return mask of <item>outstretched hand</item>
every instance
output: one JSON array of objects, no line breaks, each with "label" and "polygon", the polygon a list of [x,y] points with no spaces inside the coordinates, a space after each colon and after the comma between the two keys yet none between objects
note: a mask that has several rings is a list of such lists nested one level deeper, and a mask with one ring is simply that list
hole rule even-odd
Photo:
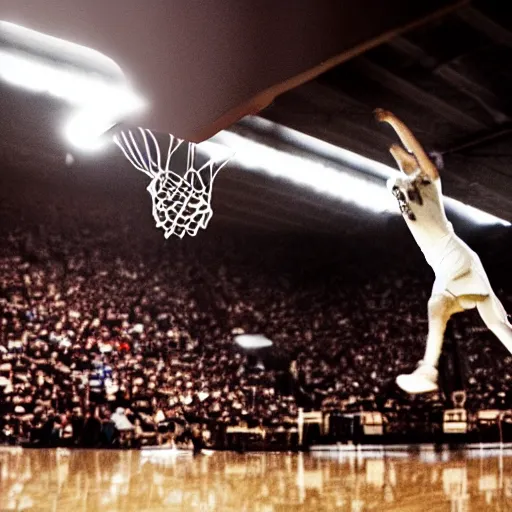
[{"label": "outstretched hand", "polygon": [[375,118],[380,122],[384,122],[390,124],[399,137],[405,149],[395,144],[390,147],[390,151],[403,173],[410,174],[418,169],[432,179],[439,179],[439,173],[437,168],[429,158],[421,145],[407,126],[391,112],[379,108],[374,111]]}]

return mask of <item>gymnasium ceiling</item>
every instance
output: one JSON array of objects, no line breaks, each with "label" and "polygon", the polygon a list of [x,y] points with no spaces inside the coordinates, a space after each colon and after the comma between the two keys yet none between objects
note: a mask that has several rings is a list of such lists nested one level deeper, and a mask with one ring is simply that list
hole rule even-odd
[{"label": "gymnasium ceiling", "polygon": [[374,122],[370,113],[376,107],[383,107],[396,113],[413,129],[426,148],[442,155],[445,167],[443,171],[445,192],[457,198],[508,220],[512,219],[512,12],[508,2],[487,0],[472,3],[450,15],[401,36],[343,64],[314,80],[279,97],[272,106],[262,113],[264,117],[390,165],[394,163],[385,149],[395,138],[391,130]]},{"label": "gymnasium ceiling", "polygon": [[[428,151],[434,151],[443,157],[444,192],[457,199],[507,220],[512,220],[512,13],[504,0],[486,0],[467,3],[453,12],[405,33],[336,67],[315,79],[280,96],[259,116],[384,163],[394,165],[386,149],[396,139],[390,129],[375,122],[372,115],[373,108],[383,107],[396,113],[413,129]],[[329,201],[318,201],[307,191],[275,183],[270,178],[251,173],[244,175],[233,169],[222,172],[216,184],[214,199],[219,219],[255,226],[283,229],[305,228],[322,231],[361,226],[372,217],[363,215],[351,206]],[[13,159],[21,165],[31,158],[29,146],[37,148],[42,159],[51,157],[56,148],[45,141],[45,135],[34,128],[31,134],[17,130],[5,115],[1,123],[3,156],[19,153],[22,147],[26,158]],[[43,127],[48,117],[47,107],[39,104],[41,115],[34,110],[34,102],[23,115],[36,127]],[[5,114],[17,100],[2,94],[0,104]],[[109,156],[109,165],[124,166],[123,161]],[[271,145],[273,136],[269,133],[266,138]],[[19,103],[15,109],[27,108]]]}]

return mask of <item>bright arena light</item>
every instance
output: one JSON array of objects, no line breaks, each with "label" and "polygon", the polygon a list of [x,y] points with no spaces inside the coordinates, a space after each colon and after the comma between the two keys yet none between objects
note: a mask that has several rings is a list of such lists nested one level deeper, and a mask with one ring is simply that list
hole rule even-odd
[{"label": "bright arena light", "polygon": [[321,194],[352,203],[376,213],[389,212],[399,212],[394,199],[382,186],[368,179],[328,166],[313,159],[297,156],[231,132],[223,132],[221,135],[222,143],[232,148],[235,152],[234,161],[240,166],[250,171],[261,172],[276,178],[282,178],[294,183],[308,187]]},{"label": "bright arena light", "polygon": [[231,148],[224,145],[218,144],[208,140],[200,143],[196,145],[196,151],[203,152],[209,157],[209,161],[216,163],[221,163],[224,165],[233,158],[235,153]]},{"label": "bright arena light", "polygon": [[[109,128],[127,116],[140,110],[145,106],[145,102],[129,85],[120,67],[111,59],[92,49],[44,34],[7,22],[0,22],[0,33],[10,45],[0,50],[0,79],[9,84],[34,93],[47,95],[70,104],[77,112],[65,126],[65,136],[74,146],[84,149],[97,149],[103,145],[100,141],[92,141],[92,136],[102,126]],[[21,41],[29,49],[22,51],[17,49]],[[84,121],[84,125],[80,127],[79,122]],[[42,57],[49,54],[51,58]],[[97,114],[97,120],[92,119]]]},{"label": "bright arena light", "polygon": [[85,109],[74,114],[64,128],[64,136],[73,146],[79,149],[89,151],[96,151],[104,148],[111,143],[111,138],[103,137],[104,134],[114,126],[115,122],[112,120],[112,116],[96,109],[92,110]]},{"label": "bright arena light", "polygon": [[512,224],[509,222],[484,211],[450,197],[445,197],[445,204],[458,213],[468,218],[476,224],[484,226],[487,225],[501,225],[507,227],[511,226]]},{"label": "bright arena light", "polygon": [[47,94],[76,106],[96,105],[100,103],[113,112],[130,112],[140,110],[144,105],[143,100],[125,84],[117,84],[109,83],[103,78],[69,68],[60,68],[18,52],[8,52],[0,49],[0,78],[6,82],[32,92]]},{"label": "bright arena light", "polygon": [[240,334],[240,335],[235,336],[234,341],[241,347],[245,349],[257,349],[269,347],[273,345],[272,341],[261,335]]},{"label": "bright arena light", "polygon": [[[395,214],[400,213],[396,202],[387,189],[385,183],[388,178],[398,175],[400,171],[381,163],[262,118],[251,117],[244,121],[247,126],[263,133],[278,134],[285,143],[311,154],[311,156],[297,156],[252,139],[230,131],[223,131],[217,136],[223,144],[229,145],[235,152],[235,162],[246,170],[263,173],[311,188],[319,193],[351,203],[376,213],[388,212]],[[477,225],[494,225],[511,226],[510,222],[449,197],[445,196],[445,204],[455,212]],[[382,180],[382,186],[373,180],[364,178],[364,174]],[[320,163],[319,158],[333,161],[332,165]]]}]

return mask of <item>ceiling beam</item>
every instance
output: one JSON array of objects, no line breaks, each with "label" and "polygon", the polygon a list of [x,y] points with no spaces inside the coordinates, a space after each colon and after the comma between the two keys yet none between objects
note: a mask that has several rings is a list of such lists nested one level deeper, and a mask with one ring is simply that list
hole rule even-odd
[{"label": "ceiling beam", "polygon": [[439,67],[433,72],[438,76],[467,96],[471,97],[478,105],[488,113],[496,124],[502,124],[511,121],[511,118],[501,110],[501,101],[489,91],[476,82],[472,80],[455,70],[448,64]]},{"label": "ceiling beam", "polygon": [[512,32],[508,30],[498,23],[488,17],[480,11],[473,7],[461,8],[457,13],[458,17],[466,23],[484,34],[492,40],[512,47]]},{"label": "ceiling beam", "polygon": [[459,153],[487,144],[492,141],[512,134],[512,125],[507,125],[498,128],[498,129],[462,141],[458,144],[440,151],[441,155],[445,155],[453,153]]},{"label": "ceiling beam", "polygon": [[482,123],[466,113],[454,107],[450,104],[391,72],[377,64],[370,61],[367,58],[361,57],[354,61],[355,66],[367,77],[392,91],[417,104],[432,110],[455,126],[462,128],[467,132],[471,132],[480,131],[486,129],[486,125]]},{"label": "ceiling beam", "polygon": [[466,186],[455,193],[450,189],[451,195],[492,214],[510,221],[512,220],[512,187],[510,177],[493,168],[491,163],[485,158],[479,158],[478,155],[472,155],[452,154],[449,161],[457,171],[457,174],[466,179]]},{"label": "ceiling beam", "polygon": [[261,113],[262,117],[278,123],[334,145],[374,159],[382,156],[382,151],[386,151],[394,140],[384,132],[379,132],[373,125],[372,107],[361,105],[350,104],[344,93],[316,82],[312,82],[295,90],[276,100],[272,107]]},{"label": "ceiling beam", "polygon": [[398,37],[389,42],[389,46],[398,52],[408,56],[419,62],[422,67],[429,70],[463,94],[469,97],[491,116],[495,123],[500,124],[510,121],[510,117],[501,110],[501,102],[495,95],[481,84],[469,78],[454,68],[451,62],[440,63],[432,56],[427,53],[421,48],[403,37]]}]

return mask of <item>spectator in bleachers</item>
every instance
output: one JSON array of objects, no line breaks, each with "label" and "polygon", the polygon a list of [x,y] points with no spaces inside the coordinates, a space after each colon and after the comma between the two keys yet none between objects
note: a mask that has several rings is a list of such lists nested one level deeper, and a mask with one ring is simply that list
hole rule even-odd
[{"label": "spectator in bleachers", "polygon": [[[21,222],[15,206],[5,197],[0,204],[0,349],[0,441],[10,443],[30,442],[41,445],[94,446],[119,443],[174,442],[190,424],[267,426],[290,425],[295,421],[298,406],[346,411],[381,410],[400,421],[419,422],[443,400],[439,394],[410,400],[396,391],[393,382],[398,370],[410,368],[421,355],[426,328],[426,308],[430,279],[402,261],[399,269],[393,253],[381,261],[348,261],[341,250],[333,257],[333,244],[319,242],[312,251],[298,250],[292,238],[264,254],[260,249],[262,241],[235,233],[218,237],[204,233],[198,241],[177,241],[163,251],[158,232],[154,238],[128,237],[130,221],[117,214],[115,226],[105,211],[83,213],[83,204],[67,203],[65,216],[39,209],[35,220]],[[470,411],[485,407],[503,407],[511,393],[510,356],[492,357],[501,348],[487,333],[479,331],[470,317],[462,316],[455,325],[454,336],[466,346],[471,377],[466,386]],[[264,370],[232,343],[234,332],[263,333],[274,342],[270,356],[263,356]]]}]

